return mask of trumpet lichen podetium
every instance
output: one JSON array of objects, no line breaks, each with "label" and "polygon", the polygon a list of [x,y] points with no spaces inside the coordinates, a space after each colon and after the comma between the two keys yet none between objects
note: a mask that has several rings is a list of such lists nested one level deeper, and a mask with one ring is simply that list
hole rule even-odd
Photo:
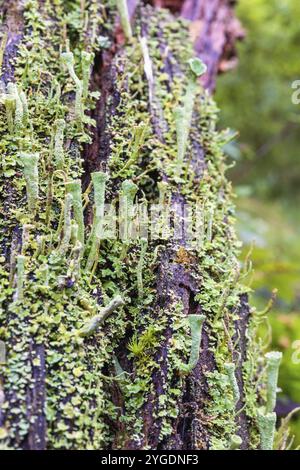
[{"label": "trumpet lichen podetium", "polygon": [[39,191],[39,176],[38,169],[39,153],[30,153],[20,152],[20,159],[23,165],[23,170],[26,183],[27,198],[29,213],[35,213],[37,207]]},{"label": "trumpet lichen podetium", "polygon": [[100,314],[96,315],[86,322],[84,326],[80,330],[76,331],[78,336],[85,337],[89,336],[95,332],[98,328],[102,322],[104,322],[107,317],[115,310],[119,307],[124,304],[124,302],[121,296],[117,296],[112,299],[110,303],[105,307],[101,309]]},{"label": "trumpet lichen podetium", "polygon": [[230,439],[230,445],[229,450],[239,450],[241,445],[242,445],[242,438],[238,435],[232,435]]},{"label": "trumpet lichen podetium", "polygon": [[15,108],[15,115],[14,120],[15,130],[18,131],[22,125],[23,121],[23,107],[22,102],[19,95],[17,87],[15,83],[9,82],[7,86],[7,88],[8,94],[14,98]]},{"label": "trumpet lichen podetium", "polygon": [[147,251],[148,245],[148,241],[147,239],[143,237],[140,241],[140,255],[136,270],[137,274],[137,276],[138,296],[141,298],[143,294],[143,274],[144,262]]},{"label": "trumpet lichen podetium", "polygon": [[177,139],[177,151],[176,172],[176,176],[180,178],[183,166],[183,161],[185,156],[192,119],[195,100],[198,88],[198,78],[206,72],[207,68],[205,64],[198,58],[193,58],[189,60],[189,65],[190,69],[188,73],[188,80],[186,92],[181,105],[175,111],[175,115]]},{"label": "trumpet lichen podetium", "polygon": [[82,92],[84,100],[87,98],[89,85],[91,71],[91,67],[93,62],[94,56],[93,54],[85,51],[82,51],[81,57],[82,69]]},{"label": "trumpet lichen podetium", "polygon": [[233,363],[226,363],[224,366],[227,373],[228,378],[232,391],[234,403],[236,405],[240,398],[240,393],[238,385],[235,374],[235,364]]},{"label": "trumpet lichen podetium", "polygon": [[92,173],[92,179],[94,191],[94,215],[93,224],[89,241],[90,246],[90,250],[88,258],[86,265],[86,271],[91,271],[93,267],[97,262],[97,256],[100,244],[101,239],[103,235],[104,210],[105,198],[105,194],[106,182],[108,177],[106,173],[101,171]]},{"label": "trumpet lichen podetium", "polygon": [[119,12],[121,25],[126,39],[129,41],[131,40],[133,36],[132,34],[132,30],[130,22],[129,12],[128,9],[127,0],[116,0],[116,3],[118,11]]},{"label": "trumpet lichen podetium", "polygon": [[260,437],[260,444],[261,450],[273,450],[274,437],[275,433],[276,418],[276,413],[272,412],[265,414],[263,409],[259,409],[257,415],[257,421]]},{"label": "trumpet lichen podetium", "polygon": [[66,183],[66,191],[72,195],[73,201],[73,209],[75,221],[77,225],[77,237],[83,248],[84,246],[84,228],[85,230],[83,212],[82,196],[81,181],[76,179],[75,181],[71,181]]},{"label": "trumpet lichen podetium", "polygon": [[6,94],[4,99],[4,103],[5,107],[7,124],[9,134],[13,136],[14,130],[14,119],[15,101],[15,97],[9,94]]},{"label": "trumpet lichen podetium", "polygon": [[17,257],[17,261],[16,282],[16,289],[15,296],[14,300],[17,302],[21,302],[23,299],[23,291],[25,271],[25,256],[23,255],[18,255]]},{"label": "trumpet lichen podetium", "polygon": [[138,186],[131,180],[124,180],[121,187],[120,200],[120,212],[121,216],[120,233],[122,238],[125,242],[129,242],[129,240],[133,237],[132,228],[132,223],[134,215],[134,199],[138,190]]},{"label": "trumpet lichen podetium", "polygon": [[192,314],[188,315],[188,319],[191,331],[191,340],[192,338],[191,350],[188,364],[181,363],[179,369],[181,374],[184,375],[190,373],[196,366],[198,362],[200,354],[200,350],[202,331],[202,327],[205,319],[205,315]]},{"label": "trumpet lichen podetium", "polygon": [[65,198],[64,209],[64,219],[63,236],[59,250],[62,255],[63,255],[68,251],[70,244],[71,237],[72,231],[72,223],[71,212],[73,201],[73,196],[69,193],[67,193]]},{"label": "trumpet lichen podetium", "polygon": [[282,353],[277,351],[272,351],[265,354],[267,362],[267,394],[266,413],[271,413],[274,409],[276,404],[277,388],[279,368],[281,361],[282,357]]},{"label": "trumpet lichen podetium", "polygon": [[55,164],[57,169],[63,169],[64,161],[64,150],[63,145],[64,135],[65,123],[64,119],[56,119],[55,124],[56,130],[54,140],[54,154]]},{"label": "trumpet lichen podetium", "polygon": [[74,82],[76,87],[75,106],[75,115],[78,122],[82,123],[84,116],[82,103],[83,91],[83,86],[81,81],[76,74],[74,68],[74,56],[72,52],[66,52],[61,54],[62,61],[66,66],[71,77]]},{"label": "trumpet lichen podetium", "polygon": [[29,116],[29,112],[27,98],[25,92],[21,90],[19,94],[20,99],[22,106],[22,115],[23,123],[25,126],[28,122]]}]

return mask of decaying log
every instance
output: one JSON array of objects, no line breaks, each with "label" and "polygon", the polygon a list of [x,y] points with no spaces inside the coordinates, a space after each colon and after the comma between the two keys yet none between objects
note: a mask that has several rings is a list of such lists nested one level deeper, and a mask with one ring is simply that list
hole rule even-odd
[{"label": "decaying log", "polygon": [[[258,448],[259,440],[256,418],[256,404],[263,401],[263,387],[257,380],[261,349],[255,338],[255,316],[251,317],[238,261],[239,245],[234,233],[231,187],[225,176],[226,164],[222,151],[227,135],[216,130],[217,109],[210,95],[215,86],[216,75],[234,62],[234,44],[242,35],[242,30],[234,15],[234,2],[227,0],[206,0],[127,2],[134,38],[125,38],[116,8],[105,2],[52,2],[16,0],[2,3],[1,129],[2,160],[1,285],[0,337],[7,349],[6,363],[1,365],[0,398],[0,438],[3,446],[25,449],[201,449]],[[148,204],[171,203],[173,208],[169,230],[165,220],[157,219],[153,224],[169,232],[146,241],[140,238],[98,240],[92,223],[99,214],[90,175],[101,171],[107,203],[117,204],[119,196]],[[26,185],[20,154],[38,154],[38,174],[39,192],[36,212],[28,211]],[[76,207],[84,207],[85,241],[79,241],[74,200],[65,183],[82,181],[82,197]],[[204,222],[196,227],[196,243],[190,244],[190,221],[184,212],[187,205],[200,205]],[[186,126],[184,99],[194,102],[181,166],[177,147],[182,129]],[[197,55],[208,67],[197,86],[189,60]],[[100,323],[102,308],[116,297],[118,308]],[[200,359],[190,371],[186,364],[202,332],[201,348],[192,354]],[[189,314],[204,321],[202,331],[190,331]],[[18,256],[24,257],[24,272],[17,271]],[[175,220],[181,228],[179,236],[173,236]],[[185,99],[193,79],[193,96]],[[88,335],[79,333],[93,322]],[[22,298],[15,295],[18,284],[22,289]],[[63,136],[57,130],[63,119]],[[95,250],[94,256],[87,261],[92,246]],[[89,90],[82,89],[88,76]],[[61,160],[57,167],[57,147]]]}]

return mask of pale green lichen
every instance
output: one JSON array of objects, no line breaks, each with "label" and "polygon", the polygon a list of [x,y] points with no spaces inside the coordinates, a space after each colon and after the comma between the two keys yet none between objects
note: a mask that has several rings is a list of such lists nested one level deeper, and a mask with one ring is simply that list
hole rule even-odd
[{"label": "pale green lichen", "polygon": [[93,54],[86,51],[82,51],[81,55],[82,71],[82,91],[83,99],[86,99],[88,95],[89,86],[91,71],[91,67],[93,63],[94,58]]},{"label": "pale green lichen", "polygon": [[138,190],[138,186],[130,180],[123,181],[120,196],[120,221],[119,219],[120,226],[119,230],[121,239],[125,242],[127,242],[135,236],[133,223],[134,213],[134,199]]},{"label": "pale green lichen", "polygon": [[64,137],[65,123],[64,119],[59,119],[55,121],[55,125],[56,131],[55,129],[54,146],[54,162],[57,169],[63,169],[64,165],[64,150],[63,145]]},{"label": "pale green lichen", "polygon": [[60,246],[59,250],[61,255],[65,255],[67,252],[70,246],[71,235],[72,231],[72,221],[71,212],[73,204],[73,197],[71,193],[67,193],[65,198],[64,207],[64,216],[63,235]]},{"label": "pale green lichen", "polygon": [[195,58],[189,60],[190,71],[188,75],[188,81],[186,91],[182,101],[182,105],[176,109],[175,115],[177,138],[177,152],[176,171],[177,177],[180,177],[182,172],[184,157],[185,157],[192,120],[195,100],[198,88],[199,87],[197,79],[206,72],[206,66],[199,58]]},{"label": "pale green lichen", "polygon": [[7,123],[8,130],[11,135],[14,133],[14,119],[15,101],[15,97],[12,95],[6,94],[4,98],[4,102],[6,111],[6,115]]},{"label": "pale green lichen", "polygon": [[189,360],[187,364],[180,364],[180,374],[187,374],[191,372],[196,366],[199,360],[202,331],[203,324],[205,320],[205,315],[190,314],[188,317],[191,333],[191,340],[192,340],[190,353]]},{"label": "pale green lichen", "polygon": [[237,435],[233,435],[232,437],[231,435],[229,450],[239,450],[243,442],[241,437]]},{"label": "pale green lichen", "polygon": [[27,98],[25,92],[21,90],[19,93],[19,95],[22,107],[22,116],[23,124],[26,126],[28,124],[29,118],[29,114],[28,103]]},{"label": "pale green lichen", "polygon": [[[47,399],[45,410],[47,425],[47,448],[82,449],[123,448],[128,444],[145,449],[149,444],[149,433],[143,422],[145,405],[150,396],[158,396],[153,377],[161,378],[162,390],[153,413],[153,420],[159,427],[159,446],[168,445],[177,421],[186,378],[178,365],[192,372],[199,359],[200,335],[187,334],[188,321],[182,298],[166,278],[166,303],[162,308],[157,293],[157,265],[169,254],[172,268],[184,273],[191,270],[193,278],[192,308],[197,303],[206,318],[206,334],[210,341],[209,352],[213,357],[215,368],[211,373],[204,371],[208,398],[203,401],[197,372],[188,377],[189,386],[199,394],[192,417],[191,446],[229,449],[239,429],[232,405],[232,391],[223,364],[232,360],[230,348],[236,336],[235,326],[242,290],[236,276],[235,261],[239,248],[232,229],[233,217],[230,186],[225,178],[226,164],[222,151],[223,136],[215,128],[217,110],[210,96],[197,88],[188,137],[191,141],[182,157],[186,160],[185,171],[180,171],[180,189],[175,169],[178,155],[174,109],[185,102],[181,92],[187,87],[186,64],[193,53],[186,22],[172,18],[166,10],[155,11],[149,6],[141,8],[148,19],[147,44],[153,77],[151,101],[148,78],[143,73],[143,54],[138,43],[128,40],[112,64],[115,73],[114,94],[107,96],[107,106],[114,105],[112,96],[118,96],[117,108],[105,126],[110,142],[90,164],[102,169],[102,156],[108,152],[107,171],[110,177],[104,190],[98,192],[94,183],[94,227],[84,248],[79,240],[82,232],[82,212],[79,206],[80,220],[75,210],[75,198],[80,202],[78,181],[83,174],[82,143],[91,141],[88,123],[96,98],[88,84],[91,67],[91,55],[97,44],[109,44],[116,15],[93,1],[82,9],[83,2],[45,2],[42,9],[36,0],[25,4],[24,35],[15,65],[17,86],[22,103],[21,90],[25,90],[31,119],[26,118],[23,104],[23,128],[15,129],[15,97],[11,98],[10,108],[1,110],[5,119],[0,125],[4,158],[3,167],[10,180],[3,185],[9,207],[4,207],[7,233],[0,232],[1,246],[6,246],[20,221],[23,227],[29,219],[33,227],[22,248],[26,257],[23,303],[11,303],[15,285],[10,278],[16,271],[16,257],[20,250],[17,241],[11,246],[11,262],[1,264],[1,282],[9,308],[0,309],[1,330],[10,351],[3,375],[6,398],[10,404],[10,392],[17,400],[4,410],[11,445],[20,449],[30,430],[28,407],[22,385],[34,387],[33,371],[37,371],[41,362],[35,351],[35,344],[45,347]],[[140,242],[135,235],[135,197],[140,194],[146,202],[166,203],[180,192],[184,202],[201,201],[206,220],[210,220],[209,236],[198,250],[188,247],[179,252],[167,235],[149,243],[142,257]],[[251,325],[247,332],[249,341],[247,361],[243,367],[244,388],[242,413],[246,415],[250,431],[250,447],[257,447],[257,426],[255,420],[257,405],[256,380],[259,351]],[[23,196],[24,179],[14,172],[18,162],[16,147],[27,152],[39,151],[39,207],[49,206],[48,214],[37,210],[33,221]],[[105,239],[99,248],[103,225],[102,204],[105,196],[116,203],[119,194],[126,209],[122,216],[128,222],[124,240]],[[61,168],[58,172],[54,156],[55,120],[63,118],[65,122],[64,137],[59,147],[64,153]],[[125,305],[103,322],[103,305],[107,305],[121,292]],[[126,370],[115,373],[115,356],[127,342],[129,361],[119,359]],[[198,156],[197,148],[202,148],[205,156],[200,176],[188,162]],[[173,60],[167,66],[175,69],[172,78],[165,72],[165,60],[160,51],[165,49]],[[84,196],[87,222],[92,218],[91,199],[87,190]],[[86,273],[86,264],[91,251],[93,235],[98,233],[95,246],[90,270]],[[68,75],[61,66],[60,50],[73,51],[66,59]],[[196,62],[191,62],[189,75],[200,73]],[[76,197],[67,187],[76,181]],[[207,430],[208,438],[203,440],[198,428]],[[168,181],[160,186],[152,183],[158,179]],[[117,394],[111,388],[112,383],[121,387]],[[136,21],[137,34],[141,34],[140,23]]]},{"label": "pale green lichen", "polygon": [[77,237],[76,237],[81,244],[82,248],[84,247],[85,231],[84,219],[83,210],[82,196],[81,181],[76,179],[75,181],[71,181],[66,183],[66,191],[72,195],[73,208],[74,216],[77,226]]},{"label": "pale green lichen", "polygon": [[100,171],[92,173],[92,179],[94,191],[94,216],[92,228],[89,242],[90,248],[89,254],[86,265],[86,271],[91,271],[93,267],[97,264],[97,257],[100,244],[103,234],[104,215],[105,193],[106,183],[108,176],[106,173]]},{"label": "pale green lichen", "polygon": [[99,314],[91,318],[76,334],[79,336],[85,337],[94,334],[99,327],[102,322],[104,322],[107,317],[115,310],[119,307],[124,304],[124,302],[121,296],[118,296],[111,300],[111,301],[107,306],[102,309]]},{"label": "pale green lichen", "polygon": [[266,413],[271,413],[274,409],[276,404],[277,388],[279,368],[282,358],[282,352],[271,351],[273,352],[268,352],[265,356],[267,363],[267,396],[266,409]]},{"label": "pale green lichen", "polygon": [[231,363],[226,363],[224,366],[227,373],[229,382],[232,390],[234,405],[236,405],[240,399],[240,393],[238,384],[236,379],[235,370],[235,364]]},{"label": "pale green lichen", "polygon": [[28,207],[29,213],[34,213],[37,209],[39,193],[39,173],[38,169],[39,155],[38,153],[29,153],[21,152],[20,155],[20,160],[23,165],[23,169],[24,175],[26,182],[26,186]]},{"label": "pale green lichen", "polygon": [[26,258],[22,255],[18,255],[16,259],[16,263],[17,268],[16,273],[16,289],[14,299],[15,302],[22,302],[22,301],[24,297],[24,293],[23,289],[25,280],[25,262]]},{"label": "pale green lichen", "polygon": [[63,63],[67,68],[70,75],[75,84],[76,88],[75,107],[75,114],[77,121],[81,124],[84,119],[83,102],[82,104],[83,96],[83,86],[82,82],[76,74],[75,72],[74,65],[75,65],[74,56],[72,52],[65,52],[61,54],[61,59]]},{"label": "pale green lichen", "polygon": [[116,3],[117,7],[120,17],[121,24],[125,37],[129,42],[132,38],[132,30],[130,22],[129,12],[128,9],[127,0],[116,0]]},{"label": "pale green lichen", "polygon": [[[4,365],[6,362],[6,345],[4,341],[0,340],[0,365]],[[3,398],[4,395],[1,386],[1,382],[0,385],[0,410],[4,401]]]},{"label": "pale green lichen", "polygon": [[22,102],[20,98],[16,84],[10,82],[7,86],[7,90],[9,95],[14,98],[13,99],[15,104],[15,114],[14,121],[15,131],[19,131],[22,125],[23,121],[23,107]]},{"label": "pale green lichen", "polygon": [[272,412],[267,413],[263,410],[258,410],[257,417],[257,422],[259,430],[260,438],[260,444],[261,450],[273,450],[273,446],[275,433],[276,417],[276,413]]},{"label": "pale green lichen", "polygon": [[136,273],[137,277],[137,281],[138,293],[139,297],[142,297],[143,293],[143,272],[145,260],[145,256],[147,251],[148,246],[148,242],[146,238],[141,238],[140,243],[140,253],[139,260],[137,266]]}]

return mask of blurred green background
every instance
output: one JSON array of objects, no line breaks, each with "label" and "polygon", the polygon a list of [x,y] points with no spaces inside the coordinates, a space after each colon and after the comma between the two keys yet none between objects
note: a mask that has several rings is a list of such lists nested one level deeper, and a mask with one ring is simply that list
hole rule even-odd
[{"label": "blurred green background", "polygon": [[[238,45],[239,64],[236,69],[220,77],[218,81],[216,99],[221,110],[221,126],[230,128],[239,132],[239,137],[225,147],[225,151],[235,164],[229,175],[233,182],[237,198],[238,231],[244,245],[241,261],[245,258],[253,243],[252,259],[254,271],[247,280],[253,288],[251,303],[260,310],[266,306],[274,288],[278,289],[277,299],[269,315],[269,321],[273,331],[272,342],[269,347],[283,351],[283,361],[280,374],[279,387],[283,390],[279,395],[279,412],[283,414],[300,404],[300,352],[300,325],[300,171],[300,106],[292,103],[292,82],[300,79],[300,0],[239,0],[237,13],[246,31],[246,39]],[[300,413],[292,420],[292,429],[296,437],[294,445],[300,445]]]}]

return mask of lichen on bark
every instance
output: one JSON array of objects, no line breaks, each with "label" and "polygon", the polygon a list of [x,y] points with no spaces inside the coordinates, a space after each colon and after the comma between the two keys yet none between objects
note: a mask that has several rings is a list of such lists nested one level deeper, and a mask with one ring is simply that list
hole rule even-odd
[{"label": "lichen on bark", "polygon": [[[238,442],[241,448],[256,448],[260,444],[255,409],[266,393],[258,378],[264,359],[255,336],[257,320],[250,310],[237,259],[240,245],[234,233],[234,211],[231,187],[226,177],[227,162],[221,150],[228,137],[216,128],[218,110],[209,93],[199,84],[193,92],[193,109],[182,172],[178,173],[175,109],[180,105],[188,84],[189,61],[194,53],[188,30],[189,23],[165,10],[141,3],[132,22],[133,37],[125,43],[118,19],[116,6],[109,2],[87,1],[83,12],[80,0],[70,2],[30,0],[16,3],[15,12],[5,9],[9,40],[4,48],[1,78],[6,95],[8,83],[13,81],[26,98],[26,116],[17,129],[12,125],[15,107],[8,112],[1,99],[0,114],[2,207],[0,272],[1,278],[0,338],[6,345],[6,363],[0,365],[0,426],[3,445],[24,449],[100,449],[115,448],[138,449],[228,449]],[[129,183],[134,190],[130,203],[140,201],[147,205],[169,200],[174,203],[183,228],[181,237],[161,236],[143,244],[135,238],[94,241],[93,221],[102,233],[103,200],[116,203]],[[206,232],[203,243],[189,246],[182,206],[196,202],[203,208]],[[188,374],[180,374],[181,364],[188,364],[193,337],[188,326],[188,315],[204,320],[198,361],[198,347]],[[20,155],[38,155],[34,191],[24,176]],[[120,300],[116,308],[104,322],[103,313],[115,298]],[[107,185],[97,196],[97,175],[104,175]],[[23,261],[22,283],[17,279],[20,255]],[[236,381],[226,371],[226,364],[233,364]],[[92,249],[92,262],[87,264]]]}]

